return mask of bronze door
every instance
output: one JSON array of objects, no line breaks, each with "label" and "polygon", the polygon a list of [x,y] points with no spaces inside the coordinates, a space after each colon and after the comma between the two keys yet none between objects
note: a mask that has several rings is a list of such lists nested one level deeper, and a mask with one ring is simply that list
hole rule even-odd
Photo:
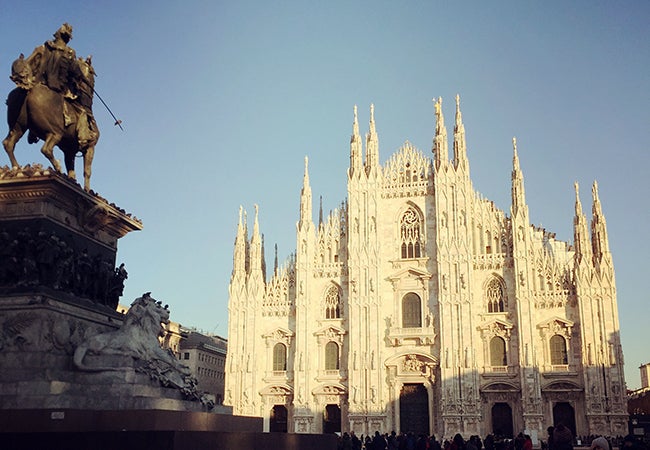
[{"label": "bronze door", "polygon": [[427,388],[422,384],[404,384],[400,394],[400,431],[405,433],[412,432],[417,435],[421,434],[430,435],[429,424],[429,402]]}]

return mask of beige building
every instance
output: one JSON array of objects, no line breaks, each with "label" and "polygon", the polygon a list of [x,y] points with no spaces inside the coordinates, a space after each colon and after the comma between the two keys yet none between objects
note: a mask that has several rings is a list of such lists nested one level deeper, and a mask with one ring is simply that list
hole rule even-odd
[{"label": "beige building", "polygon": [[513,139],[512,202],[506,212],[474,190],[470,176],[463,121],[457,97],[451,153],[440,99],[435,104],[437,122],[431,158],[407,142],[381,166],[373,107],[364,149],[355,106],[346,199],[341,207],[315,223],[306,159],[296,238],[297,252],[267,280],[257,210],[251,234],[241,210],[234,251],[234,265],[229,290],[229,350],[227,358],[226,399],[236,414],[263,416],[266,430],[311,433],[353,430],[360,433],[413,431],[444,436],[498,433],[510,436],[526,429],[532,435],[545,436],[547,426],[562,421],[578,434],[627,434],[626,396],[613,264],[596,182],[592,189],[591,225],[587,221],[576,184],[573,244],[556,240],[555,235],[530,223],[516,143]]},{"label": "beige building", "polygon": [[225,376],[225,367],[227,347],[227,341],[219,336],[207,335],[194,331],[189,330],[185,330],[184,336],[179,345],[179,359],[191,369],[192,373],[197,379],[199,390],[207,392],[214,395],[215,404],[219,405],[223,404]]}]

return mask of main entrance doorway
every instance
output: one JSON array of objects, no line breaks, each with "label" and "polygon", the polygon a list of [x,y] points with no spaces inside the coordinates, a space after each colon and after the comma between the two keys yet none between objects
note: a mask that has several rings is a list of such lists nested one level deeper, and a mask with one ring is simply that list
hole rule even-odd
[{"label": "main entrance doorway", "polygon": [[323,431],[325,433],[333,433],[341,431],[341,411],[339,405],[333,404],[327,404],[325,410],[324,416]]},{"label": "main entrance doorway", "polygon": [[287,422],[288,415],[287,408],[283,405],[274,405],[271,411],[270,422],[270,432],[282,432],[286,433],[288,431]]},{"label": "main entrance doorway", "polygon": [[559,402],[554,405],[553,410],[553,423],[556,424],[561,423],[571,430],[572,434],[576,437],[575,413],[573,408],[570,403],[566,402]]},{"label": "main entrance doorway", "polygon": [[513,438],[513,428],[512,407],[507,403],[495,403],[492,408],[492,428],[494,436],[502,436],[508,438]]},{"label": "main entrance doorway", "polygon": [[430,435],[429,424],[429,416],[428,393],[424,384],[404,384],[401,390],[399,403],[400,411],[400,431],[405,433],[412,432],[417,435],[420,434]]}]

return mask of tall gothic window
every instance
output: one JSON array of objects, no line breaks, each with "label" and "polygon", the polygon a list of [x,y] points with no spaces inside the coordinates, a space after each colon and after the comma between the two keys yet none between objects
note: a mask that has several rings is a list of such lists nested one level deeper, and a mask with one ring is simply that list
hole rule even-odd
[{"label": "tall gothic window", "polygon": [[340,292],[337,286],[331,286],[328,290],[326,295],[325,302],[325,315],[326,319],[331,319],[340,318],[341,307],[340,306]]},{"label": "tall gothic window", "polygon": [[568,359],[566,341],[564,337],[556,334],[550,338],[551,362],[552,365],[564,365],[568,364]]},{"label": "tall gothic window", "polygon": [[334,342],[331,341],[326,344],[325,349],[325,370],[339,370],[339,346]]},{"label": "tall gothic window", "polygon": [[501,282],[496,278],[492,278],[489,282],[487,286],[486,292],[487,302],[487,308],[489,313],[498,312],[504,312],[505,307],[505,303],[504,299],[505,297],[504,288]]},{"label": "tall gothic window", "polygon": [[414,293],[407,293],[402,300],[402,328],[418,328],[422,326],[421,307],[421,301],[419,296]]},{"label": "tall gothic window", "polygon": [[401,255],[402,259],[418,258],[422,256],[422,241],[423,243],[422,226],[420,216],[414,208],[409,208],[403,215],[400,222]]},{"label": "tall gothic window", "polygon": [[490,341],[490,362],[491,366],[507,366],[506,343],[504,339],[498,336],[494,336]]},{"label": "tall gothic window", "polygon": [[286,346],[281,343],[277,343],[273,349],[273,371],[287,371],[287,353]]}]

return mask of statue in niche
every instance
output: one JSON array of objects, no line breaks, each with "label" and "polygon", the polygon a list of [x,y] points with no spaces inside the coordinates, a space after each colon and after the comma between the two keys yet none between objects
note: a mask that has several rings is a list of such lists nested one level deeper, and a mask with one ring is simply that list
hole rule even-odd
[{"label": "statue in niche", "polygon": [[72,37],[72,27],[65,22],[54,34],[54,39],[46,42],[35,49],[26,60],[22,54],[13,64],[11,78],[18,86],[9,93],[7,101],[9,133],[2,143],[14,168],[20,167],[14,155],[14,147],[24,134],[28,131],[28,143],[34,143],[41,139],[45,141],[41,151],[48,159],[55,170],[61,172],[60,162],[53,156],[53,147],[58,146],[64,153],[68,177],[75,178],[74,162],[76,153],[81,153],[84,158],[84,188],[89,191],[92,159],[94,155],[94,148],[99,138],[99,132],[92,111],[95,74],[90,57],[84,59],[76,57],[76,53],[68,44]]}]

